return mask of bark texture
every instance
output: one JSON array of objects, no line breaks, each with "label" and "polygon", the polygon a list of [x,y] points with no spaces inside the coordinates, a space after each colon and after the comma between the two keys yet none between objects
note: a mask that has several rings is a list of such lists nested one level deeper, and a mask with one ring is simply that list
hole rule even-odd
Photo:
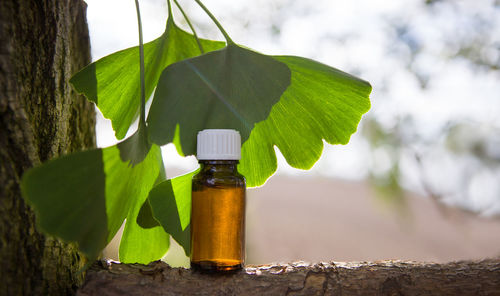
[{"label": "bark texture", "polygon": [[393,261],[350,263],[331,262],[312,265],[301,263],[282,265],[249,266],[243,271],[228,275],[218,275],[202,274],[181,268],[172,268],[159,260],[148,265],[109,263],[101,261],[94,265],[87,274],[86,282],[78,292],[78,296],[101,295],[105,296],[124,295],[277,295],[500,295],[500,258],[475,262],[466,261],[443,264]]},{"label": "bark texture", "polygon": [[94,107],[72,89],[68,82],[70,76],[90,61],[90,48],[86,18],[86,4],[81,0],[1,0],[0,5],[0,263],[0,295],[63,295],[74,294],[84,275],[77,272],[84,263],[75,248],[52,238],[47,238],[36,230],[34,214],[26,205],[20,194],[19,182],[24,171],[42,162],[60,155],[95,146],[95,118]]}]

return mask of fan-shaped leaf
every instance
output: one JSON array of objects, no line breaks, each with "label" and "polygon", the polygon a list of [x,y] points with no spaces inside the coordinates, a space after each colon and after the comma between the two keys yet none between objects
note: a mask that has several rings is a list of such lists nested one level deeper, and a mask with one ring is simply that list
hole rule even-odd
[{"label": "fan-shaped leaf", "polygon": [[293,167],[303,169],[309,169],[321,156],[323,145],[322,139],[331,144],[347,144],[350,137],[356,130],[362,115],[368,111],[370,107],[369,95],[371,91],[371,87],[369,83],[339,70],[306,58],[290,56],[276,56],[275,59],[284,63],[290,68],[292,75],[291,84],[281,97],[280,101],[273,107],[268,118],[264,121],[257,123],[249,138],[242,146],[242,157],[239,167],[240,172],[246,177],[247,185],[251,187],[262,185],[275,171],[277,166],[274,146],[278,147],[289,164]]},{"label": "fan-shaped leaf", "polygon": [[290,71],[286,65],[270,57],[230,44],[226,48],[208,53],[201,56],[185,60],[171,65],[165,69],[160,78],[148,116],[148,124],[152,141],[160,145],[166,144],[173,141],[177,124],[179,127],[180,143],[185,154],[195,154],[197,131],[207,128],[233,128],[239,130],[243,141],[248,138],[255,123],[266,119],[272,107],[290,83]]},{"label": "fan-shaped leaf", "polygon": [[[111,120],[117,138],[122,139],[126,134],[131,124],[138,113],[140,104],[139,91],[140,87],[138,59],[139,52],[136,46],[106,56],[82,69],[72,77],[70,81],[78,92],[83,93],[90,101],[95,102],[105,117]],[[165,31],[159,38],[144,44],[146,100],[150,97],[161,73],[165,67],[172,63],[201,54],[194,36],[178,28],[170,17]],[[224,46],[223,42],[200,39],[201,44],[206,52],[218,49]]]},{"label": "fan-shaped leaf", "polygon": [[[120,243],[119,254],[120,261],[131,263],[139,263],[146,264],[152,261],[160,259],[165,255],[169,248],[169,235],[163,229],[157,220],[153,217],[151,208],[148,198],[142,204],[136,203],[134,207],[129,213]],[[160,173],[155,184],[165,181],[166,173],[162,162],[160,169]]]},{"label": "fan-shaped leaf", "polygon": [[158,146],[152,145],[144,160],[135,166],[130,165],[129,161],[123,161],[120,156],[120,151],[117,146],[74,153],[47,162],[26,172],[23,177],[21,185],[23,196],[34,209],[36,213],[38,227],[48,234],[55,235],[66,241],[70,241],[78,243],[80,250],[91,259],[97,258],[98,254],[113,237],[131,211],[136,211],[138,205],[142,205],[159,174],[161,162],[161,154]]},{"label": "fan-shaped leaf", "polygon": [[45,232],[60,237],[66,241],[73,241],[78,243],[80,250],[90,258],[95,258],[106,244],[108,236],[106,208],[105,195],[105,180],[104,165],[102,159],[102,149],[95,149],[61,157],[26,172],[23,177],[21,187],[24,198],[35,210],[38,227]]},{"label": "fan-shaped leaf", "polygon": [[160,259],[168,251],[169,245],[169,236],[160,225],[157,221],[155,225],[148,225],[149,227],[144,227],[138,223],[138,216],[141,208],[149,209],[149,219],[154,220],[152,216],[148,200],[147,200],[142,204],[148,207],[141,207],[141,204],[135,203],[134,208],[130,211],[126,221],[125,228],[121,239],[119,251],[119,257],[121,262],[130,263],[136,263],[147,264],[152,261]]},{"label": "fan-shaped leaf", "polygon": [[[370,107],[369,95],[372,87],[365,81],[323,64],[304,58],[289,56],[278,56],[273,58],[286,64],[291,71],[291,84],[281,96],[280,101],[273,106],[269,115],[266,119],[256,123],[249,137],[243,144],[239,170],[246,178],[248,186],[260,186],[275,172],[277,166],[274,145],[279,148],[290,165],[302,169],[309,169],[320,157],[323,147],[323,140],[332,144],[346,144],[351,136],[356,130],[361,117]],[[154,215],[167,232],[173,235],[189,255],[188,235],[182,231],[188,228],[179,227],[179,221],[190,221],[190,211],[177,211],[176,204],[180,202],[184,204],[190,203],[191,181],[192,174],[165,181],[154,188],[149,197]],[[169,110],[159,108],[164,112],[170,112],[166,119],[156,121],[149,119],[152,124],[163,123],[172,118],[179,118],[171,124],[179,123],[182,147],[190,153],[194,153],[194,139],[185,140],[182,135],[187,134],[195,137],[198,130],[211,127],[237,128],[231,120],[225,121],[226,113],[207,110],[206,98],[210,92],[205,93],[193,91],[193,96],[184,102],[185,96],[179,96]],[[242,110],[251,113],[263,105],[248,103]],[[160,138],[160,143],[164,143],[167,132],[157,127],[157,132],[152,134]],[[196,84],[185,86],[180,80],[176,86],[187,88],[178,92],[182,94],[199,86]],[[187,122],[182,121],[182,116],[175,117],[176,112],[190,119],[195,118],[199,125],[191,125]],[[236,83],[230,75],[226,84]],[[222,125],[211,126],[206,123],[214,121]],[[258,75],[258,72],[250,72],[246,75]],[[176,92],[172,84],[170,92]],[[192,60],[203,59],[203,55]],[[181,63],[170,66],[166,71]],[[236,85],[224,87],[231,89]],[[253,76],[245,79],[251,81]],[[182,65],[187,69],[190,65]],[[201,106],[195,105],[197,100]],[[160,119],[160,113],[155,115]],[[151,111],[155,105],[154,100]],[[177,97],[169,94],[173,98]]]},{"label": "fan-shaped leaf", "polygon": [[190,230],[189,226],[190,222],[191,200],[191,183],[192,177],[197,171],[196,171],[171,179],[165,181],[155,186],[151,191],[148,198],[150,202],[152,211],[154,216],[160,223],[166,232],[168,233],[184,248],[186,255],[190,255]]}]

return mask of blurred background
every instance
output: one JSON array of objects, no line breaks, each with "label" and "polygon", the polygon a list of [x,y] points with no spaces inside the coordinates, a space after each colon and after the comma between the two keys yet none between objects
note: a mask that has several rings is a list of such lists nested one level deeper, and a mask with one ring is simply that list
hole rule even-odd
[{"label": "blurred background", "polygon": [[[365,79],[373,85],[372,108],[362,119],[358,131],[346,146],[325,144],[323,156],[310,171],[291,169],[276,148],[279,161],[278,172],[262,187],[248,190],[247,209],[247,264],[296,261],[354,261],[396,259],[440,262],[500,256],[500,1],[486,0],[451,1],[413,0],[340,1],[326,0],[307,1],[289,0],[204,0],[205,4],[219,20],[234,41],[266,54],[298,55],[314,59]],[[135,6],[133,1],[113,0],[87,0],[93,60],[138,43]],[[153,40],[163,32],[167,15],[165,0],[141,0],[141,7],[145,42]],[[223,40],[217,28],[192,0],[178,0],[203,38]],[[163,152],[169,178],[197,168],[195,157],[180,158],[172,145],[166,145]],[[99,116],[97,144],[103,147],[116,143],[109,121]],[[190,264],[181,249],[174,244],[164,260],[176,267]],[[117,260],[117,239],[103,252],[106,257]],[[189,32],[181,14],[174,8],[175,22]]]}]

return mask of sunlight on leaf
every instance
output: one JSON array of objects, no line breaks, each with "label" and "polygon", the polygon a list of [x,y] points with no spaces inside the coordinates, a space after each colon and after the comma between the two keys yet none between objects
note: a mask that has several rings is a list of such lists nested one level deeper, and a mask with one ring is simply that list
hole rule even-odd
[{"label": "sunlight on leaf", "polygon": [[137,204],[142,205],[160,172],[161,154],[158,146],[152,145],[150,151],[142,162],[134,166],[122,160],[117,146],[74,153],[47,162],[26,172],[23,177],[21,185],[23,196],[36,212],[38,227],[46,233],[57,236],[64,240],[78,243],[80,250],[91,260],[96,259],[100,252],[116,233],[131,209],[135,209]]},{"label": "sunlight on leaf", "polygon": [[[146,199],[142,204],[136,203],[134,208],[129,213],[120,243],[119,252],[120,261],[127,263],[139,263],[146,264],[152,261],[158,260],[164,256],[168,250],[170,245],[169,236],[164,230],[156,219],[153,217],[149,199]],[[164,181],[166,177],[165,169],[162,161],[159,175],[155,183],[155,185]]]},{"label": "sunlight on leaf", "polygon": [[[132,166],[127,162],[123,162],[120,157],[120,151],[114,146],[103,149],[103,159],[105,167],[106,179],[106,201],[108,221],[108,227],[113,235],[114,235],[131,209],[137,204],[142,205],[147,196],[150,189],[152,188],[159,173],[161,161],[161,153],[158,146],[153,145],[145,160],[138,165]],[[108,237],[109,240],[113,237]]]},{"label": "sunlight on leaf", "polygon": [[152,142],[163,145],[173,141],[177,125],[179,125],[179,133],[182,152],[186,155],[195,154],[197,131],[208,128],[232,128],[239,131],[243,141],[248,138],[255,123],[266,119],[272,107],[290,83],[290,71],[286,65],[270,57],[231,44],[223,49],[209,53],[173,64],[166,68],[160,77],[147,120]]},{"label": "sunlight on leaf", "polygon": [[139,164],[141,162],[146,158],[150,150],[152,145],[148,135],[148,131],[145,125],[140,124],[138,130],[131,136],[125,140],[117,144],[117,147],[120,151],[120,156],[123,162],[128,162],[133,165]]},{"label": "sunlight on leaf", "polygon": [[138,263],[147,264],[152,261],[158,260],[164,256],[168,250],[169,246],[169,236],[152,216],[151,209],[147,200],[142,204],[148,205],[146,209],[149,208],[149,216],[147,217],[149,222],[156,222],[156,225],[149,224],[148,227],[144,227],[138,223],[138,218],[141,207],[141,204],[136,203],[133,209],[129,212],[119,248],[119,257],[121,262],[126,263]]},{"label": "sunlight on leaf", "polygon": [[157,185],[152,189],[148,198],[150,202],[152,211],[154,216],[160,223],[166,232],[170,234],[184,249],[187,256],[190,254],[190,230],[189,226],[190,222],[191,206],[191,184],[192,176],[199,171],[195,171],[190,173],[171,179],[165,181]]},{"label": "sunlight on leaf", "polygon": [[[138,115],[140,103],[139,91],[140,87],[138,58],[139,54],[137,46],[113,53],[87,66],[74,75],[70,81],[78,92],[83,94],[98,106],[104,117],[110,119],[117,138],[122,139],[126,134],[135,117]],[[200,50],[193,35],[182,30],[176,26],[172,19],[168,19],[166,31],[158,38],[144,45],[146,101],[148,100],[157,84],[160,75],[164,68],[175,62],[201,54]],[[206,52],[222,48],[225,44],[223,42],[200,39],[201,44]]]},{"label": "sunlight on leaf", "polygon": [[[169,234],[183,247],[188,256],[190,252],[190,235],[191,179],[194,172],[155,184],[164,174],[159,145],[173,142],[181,155],[195,154],[197,132],[207,128],[231,128],[240,131],[243,145],[239,171],[246,176],[248,187],[261,185],[276,171],[277,163],[274,147],[278,148],[292,167],[308,170],[321,156],[324,141],[331,144],[346,144],[356,129],[362,115],[369,110],[371,86],[367,82],[331,67],[308,59],[290,56],[266,56],[234,44],[217,21],[229,43],[225,48],[223,42],[199,39],[206,53],[202,55],[194,36],[178,28],[169,17],[165,32],[158,38],[144,45],[145,93],[147,100],[157,87],[147,120],[147,126],[142,120],[136,133],[115,146],[71,154],[48,162],[27,172],[23,177],[21,186],[24,197],[37,213],[38,226],[47,233],[78,244],[81,251],[94,260],[127,218],[120,246],[120,261],[132,263],[146,263],[158,259],[169,249]],[[97,105],[105,117],[110,119],[117,138],[124,138],[140,108],[140,85],[137,46],[107,56],[89,65],[73,76],[70,81],[75,89]]]},{"label": "sunlight on leaf", "polygon": [[277,146],[289,164],[293,167],[303,169],[310,169],[321,155],[323,147],[322,139],[331,144],[347,144],[351,136],[356,130],[362,115],[368,111],[370,107],[369,95],[372,89],[368,82],[336,69],[312,60],[300,57],[288,56],[277,56],[273,58],[286,64],[292,72],[291,84],[282,96],[279,102],[272,109],[268,119],[257,124],[250,137],[242,146],[242,157],[239,167],[240,172],[247,178],[248,187],[261,186],[276,171],[277,165],[274,146]]},{"label": "sunlight on leaf", "polygon": [[[280,101],[273,106],[267,119],[257,122],[248,139],[243,145],[239,170],[246,178],[249,187],[262,185],[276,170],[277,164],[274,146],[278,147],[290,165],[302,169],[308,169],[320,158],[323,147],[323,140],[331,144],[346,144],[356,129],[362,115],[370,109],[369,95],[372,87],[367,82],[331,67],[305,58],[286,56],[273,57],[286,64],[291,71],[291,84],[281,96]],[[166,89],[176,94],[171,94],[171,98],[183,98],[182,102],[170,103],[171,110],[162,109],[156,106],[158,114],[148,117],[151,125],[157,124],[157,131],[151,133],[153,137],[160,137],[163,142],[168,131],[163,129],[169,119],[175,118],[175,114],[180,115],[171,124],[171,131],[179,122],[182,149],[194,153],[194,144],[185,140],[182,135],[188,132],[193,138],[188,141],[195,141],[196,132],[204,128],[215,127],[236,128],[227,118],[231,116],[231,110],[224,110],[223,105],[213,111],[205,104],[193,106],[196,101],[202,101],[212,94],[212,100],[217,101],[218,89],[236,89],[237,80],[231,78],[223,82],[223,87],[211,87],[203,93],[191,90],[212,84],[197,81],[192,84],[178,82],[176,86],[180,87],[179,94],[171,87]],[[189,254],[189,233],[185,232],[186,228],[181,227],[179,221],[190,219],[190,212],[178,210],[179,201],[186,205],[190,199],[192,173],[163,182],[151,191],[149,198],[154,216],[166,230],[184,247],[186,254]],[[205,74],[195,62],[183,65],[185,71],[173,72],[186,78],[187,73],[193,73],[191,64],[197,65],[194,69]],[[245,113],[252,113],[261,106],[249,103],[243,108]],[[182,116],[189,118],[196,118],[197,124],[182,121]],[[215,117],[214,121],[222,125],[214,126],[206,125],[210,121],[209,116]],[[190,95],[182,93],[191,91],[196,97],[185,99]],[[258,75],[258,72],[247,72],[246,75]],[[160,120],[161,124],[154,121],[156,115]],[[191,108],[183,111],[185,103]],[[165,119],[160,116],[170,111]],[[192,60],[204,59],[203,55]],[[219,81],[214,77],[207,81]],[[245,77],[248,82],[254,77]],[[173,68],[183,62],[169,66]],[[242,97],[252,102],[250,97]],[[156,101],[153,101],[152,111]],[[159,80],[164,82],[163,77]]]}]

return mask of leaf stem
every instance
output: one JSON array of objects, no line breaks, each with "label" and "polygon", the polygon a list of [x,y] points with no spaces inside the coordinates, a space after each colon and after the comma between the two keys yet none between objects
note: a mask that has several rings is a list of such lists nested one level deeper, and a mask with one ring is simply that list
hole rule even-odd
[{"label": "leaf stem", "polygon": [[171,4],[170,0],[167,0],[168,13],[167,22],[167,27],[173,20],[173,15],[172,11]]},{"label": "leaf stem", "polygon": [[200,50],[202,55],[204,52],[204,50],[201,43],[193,26],[188,17],[180,5],[177,0],[173,0],[176,5],[182,14],[184,18],[189,26],[194,36]]},{"label": "leaf stem", "polygon": [[213,21],[224,36],[228,44],[234,44],[234,43],[226,32],[221,25],[214,16],[203,4],[200,0],[195,0],[195,1],[205,12],[212,20]]},{"label": "leaf stem", "polygon": [[140,117],[139,126],[145,126],[145,82],[144,49],[143,44],[142,25],[140,11],[139,4],[138,0],[135,0],[137,15],[138,22],[139,38],[139,44],[140,66],[140,72],[141,96]]}]

